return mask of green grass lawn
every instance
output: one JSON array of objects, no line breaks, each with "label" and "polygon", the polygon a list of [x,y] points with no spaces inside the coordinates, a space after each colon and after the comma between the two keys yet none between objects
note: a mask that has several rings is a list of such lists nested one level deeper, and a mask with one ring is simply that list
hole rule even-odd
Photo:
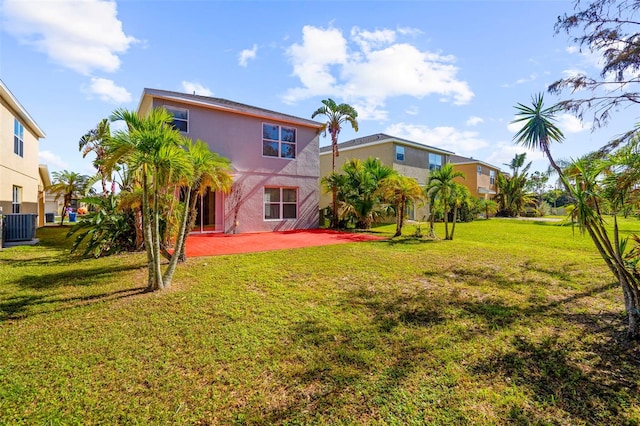
[{"label": "green grass lawn", "polygon": [[[159,293],[145,293],[144,255],[121,255],[103,259],[80,259],[68,253],[70,243],[62,238],[67,228],[47,227],[40,230],[41,245],[9,248],[0,252],[0,424],[568,424],[637,424],[640,420],[640,349],[625,342],[622,295],[588,238],[573,234],[570,225],[494,219],[457,225],[455,241],[430,241],[410,238],[250,254],[191,259],[179,268],[172,289]],[[640,231],[640,222],[628,220],[624,229]],[[375,229],[391,236],[393,225]]]}]

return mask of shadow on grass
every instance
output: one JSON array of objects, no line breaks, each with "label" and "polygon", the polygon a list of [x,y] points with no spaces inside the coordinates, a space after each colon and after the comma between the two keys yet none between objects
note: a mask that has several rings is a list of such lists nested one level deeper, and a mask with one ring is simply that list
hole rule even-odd
[{"label": "shadow on grass", "polygon": [[[35,315],[39,315],[68,310],[96,302],[112,301],[138,295],[147,292],[147,287],[137,287],[126,289],[84,296],[70,297],[57,297],[39,294],[37,295],[16,295],[0,301],[0,322],[11,320],[23,319]],[[30,307],[42,306],[42,310],[30,313],[28,312]],[[52,307],[47,310],[47,306]]]},{"label": "shadow on grass", "polygon": [[[610,290],[616,284],[608,284],[538,306],[517,307],[495,299],[471,300],[462,293],[439,292],[437,288],[407,293],[396,290],[368,289],[362,286],[351,291],[343,298],[344,312],[361,312],[366,320],[345,322],[322,318],[311,318],[294,324],[289,330],[295,366],[282,371],[282,382],[287,384],[287,402],[274,408],[249,409],[241,415],[246,421],[264,424],[307,423],[313,418],[329,422],[357,412],[359,422],[380,423],[403,411],[402,400],[393,399],[405,392],[408,381],[425,369],[443,367],[437,353],[462,341],[483,338],[499,329],[510,328],[530,316],[554,316],[586,325],[585,333],[597,332],[604,338],[593,344],[577,341],[567,345],[550,338],[540,343],[517,336],[505,349],[467,367],[477,376],[501,383],[496,389],[514,384],[526,394],[526,398],[513,398],[512,406],[496,407],[509,424],[612,424],[624,424],[624,409],[639,404],[636,379],[640,356],[637,349],[626,349],[607,336],[617,334],[611,314],[593,315],[567,314],[563,305]],[[443,407],[433,407],[442,423],[465,424],[470,418],[456,405],[464,397],[450,390],[455,386],[455,378],[432,378],[437,385],[431,390],[434,399],[451,398]],[[471,326],[452,335],[435,340],[424,339],[430,332],[443,334],[442,326],[469,315],[471,322],[463,318],[464,324],[483,323],[488,327]],[[375,416],[382,412],[391,413],[387,419]],[[590,328],[599,323],[600,329]],[[564,417],[553,417],[559,413]]]},{"label": "shadow on grass", "polygon": [[[347,311],[363,309],[371,314],[371,321],[338,324],[322,319],[311,319],[295,324],[290,330],[293,347],[305,354],[298,357],[300,365],[285,373],[284,383],[290,384],[289,392],[295,396],[288,405],[267,412],[249,414],[262,424],[305,423],[311,418],[319,418],[327,420],[343,418],[341,413],[362,412],[357,421],[367,423],[366,405],[375,413],[378,406],[390,408],[389,395],[403,386],[406,379],[430,362],[429,351],[419,337],[421,331],[446,321],[435,303],[425,295],[383,294],[360,289],[348,296],[345,302]],[[354,405],[354,394],[358,388],[366,390],[362,406]],[[402,325],[415,330],[399,338],[397,327]],[[462,417],[463,413],[451,408],[451,416]],[[399,417],[403,407],[393,407],[391,411],[398,410]]]},{"label": "shadow on grass", "polygon": [[31,289],[40,290],[53,289],[63,286],[88,286],[111,280],[117,273],[140,269],[142,265],[131,265],[113,266],[109,265],[107,266],[92,268],[80,268],[73,270],[66,269],[62,272],[32,275],[25,275],[16,280],[9,282],[19,286],[25,289]]},{"label": "shadow on grass", "polygon": [[[513,337],[511,350],[489,357],[471,368],[474,373],[487,376],[491,380],[507,380],[530,395],[535,404],[512,405],[509,409],[509,422],[520,424],[609,424],[613,421],[617,424],[636,424],[626,417],[628,407],[637,404],[637,385],[638,350],[621,347],[612,347],[610,342],[597,343],[587,348],[592,357],[588,370],[573,361],[570,355],[584,348],[576,348],[570,343],[563,343],[551,336],[538,343],[522,336]],[[620,362],[619,355],[625,358],[633,357],[632,362]],[[620,371],[617,367],[624,366],[624,371]]]},{"label": "shadow on grass", "polygon": [[404,237],[399,237],[391,238],[384,240],[376,241],[376,243],[384,244],[393,247],[393,246],[408,245],[406,246],[415,245],[422,245],[434,243],[440,240],[437,239],[413,237]]}]

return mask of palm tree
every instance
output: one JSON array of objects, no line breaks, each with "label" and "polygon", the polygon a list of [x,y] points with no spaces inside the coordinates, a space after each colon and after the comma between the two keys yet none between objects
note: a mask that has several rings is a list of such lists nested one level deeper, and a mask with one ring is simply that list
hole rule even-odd
[{"label": "palm tree", "polygon": [[466,186],[454,181],[449,202],[453,207],[453,214],[452,218],[453,223],[450,235],[450,240],[453,240],[454,236],[455,228],[457,222],[458,210],[464,206],[471,207],[473,203],[470,191]]},{"label": "palm tree", "polygon": [[542,151],[548,159],[554,170],[560,175],[562,172],[561,168],[557,165],[551,155],[549,146],[551,142],[556,142],[561,143],[564,138],[562,131],[553,123],[555,120],[555,115],[560,109],[558,104],[544,109],[544,95],[540,93],[532,97],[532,105],[528,106],[518,103],[515,107],[518,112],[515,119],[510,123],[523,123],[523,127],[513,136],[514,141],[528,149]]},{"label": "palm tree", "polygon": [[[204,196],[207,191],[217,192],[221,191],[227,194],[232,190],[231,161],[210,150],[207,144],[200,140],[194,142],[187,140],[185,144],[185,148],[193,165],[194,171],[191,181],[186,184],[185,192],[189,201],[186,222],[188,224],[185,229],[192,229],[195,223],[197,214],[196,205],[198,198]],[[186,260],[185,252],[186,238],[183,238],[178,259],[180,262]]]},{"label": "palm tree", "polygon": [[490,214],[494,214],[497,212],[498,208],[498,204],[495,200],[482,198],[479,203],[480,209],[484,211],[485,215],[485,219],[489,219],[490,218]]},{"label": "palm tree", "polygon": [[164,282],[161,267],[161,238],[159,222],[161,190],[184,179],[189,179],[193,172],[193,166],[190,162],[185,151],[181,146],[183,139],[179,132],[171,125],[173,118],[164,108],[153,108],[146,117],[141,117],[137,113],[123,109],[115,110],[111,117],[111,121],[124,121],[128,129],[116,131],[108,142],[108,156],[105,166],[110,168],[119,163],[126,163],[130,171],[140,172],[140,184],[142,188],[142,204],[144,237],[149,269],[149,290],[157,290],[167,287],[171,281]]},{"label": "palm tree", "polygon": [[60,172],[52,172],[53,181],[52,184],[47,187],[46,190],[56,195],[56,199],[63,196],[63,205],[61,213],[61,220],[60,224],[62,227],[68,209],[71,205],[71,202],[74,197],[83,196],[88,193],[93,182],[94,182],[89,176],[70,171],[64,170]]},{"label": "palm tree", "polygon": [[528,194],[525,188],[528,177],[528,172],[532,163],[530,162],[525,165],[526,153],[516,154],[512,160],[508,165],[511,169],[511,175],[506,175],[499,172],[496,183],[498,188],[498,193],[495,198],[499,206],[498,215],[509,217],[517,217],[524,209],[526,205],[532,201],[530,194]]},{"label": "palm tree", "polygon": [[352,159],[346,162],[342,168],[344,177],[337,180],[336,190],[337,198],[342,206],[341,218],[353,218],[356,222],[355,226],[360,229],[369,229],[378,216],[383,215],[382,207],[379,192],[380,182],[395,173],[393,169],[385,165],[377,158],[370,157],[366,160]]},{"label": "palm tree", "polygon": [[460,171],[455,171],[451,162],[443,165],[440,169],[431,170],[427,178],[427,185],[425,191],[426,196],[428,197],[432,196],[435,200],[440,199],[442,203],[444,211],[445,236],[445,240],[449,240],[453,237],[449,234],[448,221],[448,216],[450,209],[449,200],[455,184],[454,179],[458,177],[465,178],[465,174]]},{"label": "palm tree", "polygon": [[[335,173],[335,161],[337,156],[339,156],[338,147],[338,136],[344,123],[349,123],[356,132],[358,131],[357,112],[351,105],[344,103],[338,104],[330,98],[321,101],[323,105],[314,112],[311,117],[314,118],[319,115],[325,116],[327,120],[324,126],[325,136],[327,129],[331,137],[332,149],[332,173]],[[335,191],[332,192],[332,221],[333,219],[332,227],[337,227],[337,195]]]},{"label": "palm tree", "polygon": [[402,229],[407,205],[418,201],[422,196],[422,189],[416,180],[408,177],[395,173],[381,181],[379,190],[383,199],[392,204],[396,214],[396,230],[394,237],[402,236]]},{"label": "palm tree", "polygon": [[[552,141],[562,142],[562,132],[553,124],[554,114],[561,108],[557,105],[544,109],[542,95],[533,98],[533,106],[529,107],[519,104],[515,107],[518,113],[514,122],[525,122],[524,126],[514,137],[515,141],[527,147],[543,151],[568,192],[575,199],[575,208],[572,213],[582,233],[588,233],[602,258],[622,288],[628,322],[627,334],[630,339],[636,340],[640,338],[640,271],[638,267],[640,260],[640,249],[627,250],[628,238],[620,238],[615,208],[612,215],[613,221],[612,239],[601,208],[603,202],[612,202],[615,206],[620,200],[606,200],[607,193],[614,196],[637,184],[637,177],[625,182],[616,178],[606,184],[623,184],[616,190],[603,192],[599,186],[599,180],[613,166],[625,170],[634,170],[638,164],[635,160],[630,166],[624,161],[617,161],[613,155],[609,164],[605,161],[601,161],[602,153],[597,153],[575,161],[569,168],[570,177],[555,162],[550,153],[549,146]],[[637,158],[637,140],[630,145],[633,157]]]},{"label": "palm tree", "polygon": [[91,151],[97,155],[93,162],[94,167],[97,169],[101,179],[102,193],[105,198],[108,194],[106,182],[111,180],[110,173],[106,168],[104,164],[104,160],[106,156],[106,150],[105,143],[110,136],[110,127],[108,119],[102,119],[95,129],[90,130],[79,139],[79,148],[84,159]]}]

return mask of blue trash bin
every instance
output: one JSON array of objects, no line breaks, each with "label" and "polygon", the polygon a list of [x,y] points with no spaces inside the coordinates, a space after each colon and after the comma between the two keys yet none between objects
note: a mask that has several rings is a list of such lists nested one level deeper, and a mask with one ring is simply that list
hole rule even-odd
[{"label": "blue trash bin", "polygon": [[69,215],[69,222],[76,222],[76,212],[69,212],[68,217]]}]

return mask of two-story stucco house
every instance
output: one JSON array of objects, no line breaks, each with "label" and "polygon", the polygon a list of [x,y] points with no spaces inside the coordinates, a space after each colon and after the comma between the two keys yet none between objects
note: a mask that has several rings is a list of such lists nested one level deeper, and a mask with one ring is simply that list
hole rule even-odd
[{"label": "two-story stucco house", "polygon": [[[369,157],[378,158],[384,164],[391,167],[402,175],[416,179],[420,185],[425,185],[429,170],[440,169],[442,165],[447,163],[452,152],[405,139],[400,138],[380,133],[355,139],[338,144],[339,156],[336,160],[336,172],[340,174],[343,163],[355,158],[364,160]],[[320,173],[323,177],[331,174],[332,162],[332,150],[330,146],[320,148]],[[428,215],[428,209],[423,206],[414,206],[418,208],[410,208],[407,213],[408,218],[414,220],[421,220],[423,216]],[[321,207],[325,207],[331,205],[331,195],[323,192],[320,203]]]},{"label": "two-story stucco house", "polygon": [[467,186],[473,196],[479,198],[489,199],[497,194],[497,176],[500,171],[500,169],[490,164],[476,159],[455,155],[450,155],[450,161],[454,166],[454,170],[463,172],[466,175],[464,181],[457,177],[456,181]]},{"label": "two-story stucco house", "polygon": [[227,233],[280,231],[317,228],[319,217],[319,135],[322,124],[314,121],[222,99],[154,89],[144,89],[137,113],[143,115],[155,107],[163,107],[173,114],[175,127],[192,140],[200,139],[208,144],[211,150],[231,160],[234,185],[231,194],[208,193],[199,199],[199,212],[195,232],[223,232]]},{"label": "two-story stucco house", "polygon": [[39,211],[39,198],[42,188],[40,178],[38,157],[39,151],[39,140],[46,135],[27,111],[10,91],[1,79],[0,81],[0,204],[3,214],[28,213],[42,216],[44,212]]}]

